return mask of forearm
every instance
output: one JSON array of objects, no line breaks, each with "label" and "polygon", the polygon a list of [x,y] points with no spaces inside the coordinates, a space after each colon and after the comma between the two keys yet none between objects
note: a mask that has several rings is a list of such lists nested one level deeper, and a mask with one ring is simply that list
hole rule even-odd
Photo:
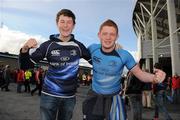
[{"label": "forearm", "polygon": [[142,72],[140,75],[136,76],[137,78],[144,82],[149,82],[154,83],[155,74],[154,76],[154,74],[143,71]]},{"label": "forearm", "polygon": [[140,80],[144,82],[154,82],[155,75],[141,70],[138,66],[136,66],[131,70],[136,77]]}]

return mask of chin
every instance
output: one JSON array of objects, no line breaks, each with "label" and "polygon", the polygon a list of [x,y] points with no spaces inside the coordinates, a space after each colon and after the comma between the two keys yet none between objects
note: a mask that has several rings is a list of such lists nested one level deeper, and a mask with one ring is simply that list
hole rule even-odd
[{"label": "chin", "polygon": [[62,34],[62,36],[67,37],[68,37],[72,34]]},{"label": "chin", "polygon": [[114,47],[114,45],[103,45],[105,49],[106,47],[106,49]]}]

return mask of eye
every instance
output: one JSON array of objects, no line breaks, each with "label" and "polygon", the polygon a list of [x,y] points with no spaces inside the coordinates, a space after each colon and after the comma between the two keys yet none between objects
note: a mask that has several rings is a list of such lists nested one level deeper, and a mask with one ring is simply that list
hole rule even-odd
[{"label": "eye", "polygon": [[107,32],[103,32],[102,35],[104,36],[108,34]]},{"label": "eye", "polygon": [[115,36],[117,35],[114,33],[110,33],[110,35],[114,37]]}]

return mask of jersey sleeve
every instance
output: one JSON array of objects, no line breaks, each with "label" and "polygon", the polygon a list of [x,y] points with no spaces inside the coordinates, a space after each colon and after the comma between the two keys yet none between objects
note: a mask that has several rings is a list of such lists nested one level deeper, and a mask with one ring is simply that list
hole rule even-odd
[{"label": "jersey sleeve", "polygon": [[131,54],[127,51],[125,50],[121,50],[120,55],[122,60],[124,64],[127,68],[129,70],[131,70],[136,64],[135,60]]},{"label": "jersey sleeve", "polygon": [[48,43],[50,42],[46,42],[42,44],[41,43],[40,47],[37,48],[34,52],[30,54],[30,57],[31,61],[35,62],[35,63],[39,62],[39,61],[44,59],[45,58],[48,51],[48,49],[51,44]]},{"label": "jersey sleeve", "polygon": [[90,51],[90,55],[91,54],[96,50],[102,47],[101,46],[100,44],[93,44],[89,46],[88,49]]},{"label": "jersey sleeve", "polygon": [[43,59],[45,56],[47,49],[47,43],[43,43],[45,44],[41,44],[41,46],[35,50],[32,54],[29,54],[30,49],[29,48],[28,52],[24,53],[20,52],[23,50],[21,49],[20,48],[19,60],[20,68],[26,70],[24,69],[29,69],[34,67],[34,63],[36,63]]},{"label": "jersey sleeve", "polygon": [[91,56],[89,51],[82,43],[78,42],[78,44],[81,50],[81,56],[79,57],[86,59],[84,60],[90,61],[91,60]]}]

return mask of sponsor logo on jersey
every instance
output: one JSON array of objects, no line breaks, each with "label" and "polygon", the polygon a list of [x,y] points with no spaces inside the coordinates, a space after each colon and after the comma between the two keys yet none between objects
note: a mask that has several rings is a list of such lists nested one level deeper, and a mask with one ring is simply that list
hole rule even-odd
[{"label": "sponsor logo on jersey", "polygon": [[98,63],[100,63],[101,62],[101,58],[94,56],[93,57],[93,62]]},{"label": "sponsor logo on jersey", "polygon": [[65,57],[61,57],[60,60],[65,62],[70,60],[70,57],[64,56]]},{"label": "sponsor logo on jersey", "polygon": [[59,56],[60,54],[60,50],[52,50],[51,53],[52,56]]}]

